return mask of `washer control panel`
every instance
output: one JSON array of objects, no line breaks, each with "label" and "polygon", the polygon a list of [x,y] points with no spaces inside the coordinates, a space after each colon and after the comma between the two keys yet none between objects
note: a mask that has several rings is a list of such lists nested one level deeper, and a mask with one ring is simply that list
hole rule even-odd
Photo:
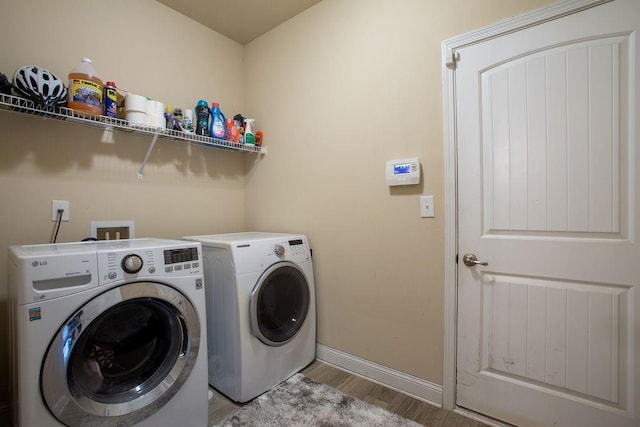
[{"label": "washer control panel", "polygon": [[144,238],[109,241],[77,242],[54,244],[10,246],[9,251],[8,273],[9,277],[9,292],[18,304],[47,300],[73,294],[103,285],[126,280],[158,280],[169,279],[173,277],[203,276],[201,243],[164,239]]},{"label": "washer control panel", "polygon": [[113,248],[98,252],[98,267],[100,284],[106,284],[118,280],[134,278],[172,277],[196,274],[202,274],[201,263],[201,250],[199,245],[192,242],[185,242],[185,246],[175,247],[123,248]]}]

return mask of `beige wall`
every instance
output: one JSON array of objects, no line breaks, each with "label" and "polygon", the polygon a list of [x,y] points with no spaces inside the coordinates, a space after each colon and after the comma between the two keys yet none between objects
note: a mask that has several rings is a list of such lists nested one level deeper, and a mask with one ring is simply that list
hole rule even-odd
[{"label": "beige wall", "polygon": [[[544,0],[402,0],[325,0],[245,47],[245,90],[247,110],[257,118],[257,128],[263,128],[269,156],[257,165],[247,165],[247,226],[256,229],[306,232],[314,249],[318,312],[318,343],[439,384],[442,383],[443,338],[444,214],[441,41],[550,3]],[[422,183],[414,187],[390,189],[384,182],[385,160],[419,156],[422,164]],[[419,195],[435,195],[435,219],[419,219]]]},{"label": "beige wall", "polygon": [[[102,131],[5,112],[0,112],[0,302],[0,349],[6,349],[7,245],[47,243],[52,233],[51,200],[56,199],[69,200],[71,221],[62,224],[58,238],[59,242],[76,241],[90,235],[90,220],[134,220],[138,238],[148,236],[179,238],[184,235],[243,230],[245,225],[243,160],[248,154],[234,153],[160,140],[152,154],[143,181],[136,176],[152,138],[117,133],[115,145],[100,143]],[[183,108],[193,108],[199,98],[219,102],[226,113],[243,111],[243,47],[152,0],[121,0],[108,2],[97,0],[16,1],[0,0],[0,71],[11,76],[18,67],[30,64],[43,66],[66,80],[68,72],[78,64],[83,56],[90,57],[102,78],[112,80],[120,87]],[[7,394],[7,356],[4,350],[0,352],[0,413]],[[90,32],[77,31],[92,28]]]},{"label": "beige wall", "polygon": [[[207,149],[166,141],[159,142],[141,181],[136,174],[151,138],[118,134],[115,145],[100,143],[100,131],[0,111],[0,321],[0,348],[6,348],[6,246],[47,242],[51,234],[51,199],[70,200],[71,221],[62,225],[58,241],[75,241],[89,235],[90,220],[135,220],[137,235],[178,238],[182,235],[250,229],[307,233],[313,246],[318,300],[318,342],[436,383],[442,382],[443,288],[443,176],[440,41],[550,2],[543,0],[401,0],[325,0],[244,48],[151,0],[59,0],[55,2],[0,0],[0,71],[10,75],[21,65],[38,64],[64,77],[85,56],[91,57],[102,78],[116,81],[119,87],[188,109],[200,98],[220,102],[227,116],[240,112],[257,119],[256,127],[265,131],[266,157]],[[408,156],[420,156],[424,180],[418,187],[391,189],[384,184],[384,160]],[[435,194],[435,219],[419,219],[417,202],[420,194]],[[0,356],[0,402],[6,401],[6,352]],[[95,30],[78,34],[78,28]]]}]

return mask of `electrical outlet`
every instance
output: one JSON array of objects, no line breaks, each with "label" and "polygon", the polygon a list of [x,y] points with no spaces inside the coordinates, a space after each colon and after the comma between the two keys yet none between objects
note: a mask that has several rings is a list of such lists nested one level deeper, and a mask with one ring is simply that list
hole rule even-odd
[{"label": "electrical outlet", "polygon": [[435,217],[434,206],[434,202],[433,195],[426,196],[420,196],[420,213],[422,218]]},{"label": "electrical outlet", "polygon": [[51,217],[53,222],[58,221],[58,210],[62,210],[62,216],[61,221],[67,222],[70,218],[69,209],[69,201],[53,200],[52,203],[52,212]]},{"label": "electrical outlet", "polygon": [[109,240],[132,239],[135,237],[134,228],[134,221],[91,221],[91,236],[99,240]]}]

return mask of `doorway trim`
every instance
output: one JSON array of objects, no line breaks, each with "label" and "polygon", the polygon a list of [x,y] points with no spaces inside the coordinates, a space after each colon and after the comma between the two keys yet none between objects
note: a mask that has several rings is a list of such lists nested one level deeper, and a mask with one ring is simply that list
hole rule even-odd
[{"label": "doorway trim", "polygon": [[445,193],[445,238],[444,293],[444,341],[443,374],[442,405],[443,409],[456,410],[474,418],[483,419],[483,415],[472,413],[456,406],[457,289],[457,245],[458,239],[457,224],[457,157],[455,103],[455,83],[453,71],[458,60],[459,49],[537,25],[615,0],[563,0],[557,3],[460,36],[444,40],[441,45],[443,86],[444,151]]}]

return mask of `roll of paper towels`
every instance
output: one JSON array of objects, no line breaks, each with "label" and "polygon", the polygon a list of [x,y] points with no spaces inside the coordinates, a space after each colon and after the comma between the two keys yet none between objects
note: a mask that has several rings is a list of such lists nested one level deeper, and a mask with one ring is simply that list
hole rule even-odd
[{"label": "roll of paper towels", "polygon": [[126,111],[125,117],[128,122],[132,124],[146,125],[147,123],[147,115],[145,112],[133,111]]},{"label": "roll of paper towels", "polygon": [[152,117],[147,116],[147,122],[149,126],[162,129],[166,127],[166,120],[164,116],[165,115],[161,116],[150,116]]},{"label": "roll of paper towels", "polygon": [[147,98],[142,96],[129,93],[125,97],[125,111],[134,111],[138,112],[147,113]]}]

